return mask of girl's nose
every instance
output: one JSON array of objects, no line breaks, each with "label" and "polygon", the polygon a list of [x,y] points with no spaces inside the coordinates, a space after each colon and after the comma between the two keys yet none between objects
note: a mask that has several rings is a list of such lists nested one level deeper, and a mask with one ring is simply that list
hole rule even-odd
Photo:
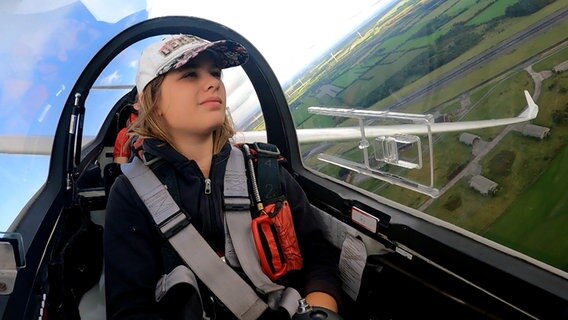
[{"label": "girl's nose", "polygon": [[209,74],[206,78],[205,86],[206,91],[208,91],[212,89],[217,89],[220,87],[221,81],[220,79],[214,76]]}]

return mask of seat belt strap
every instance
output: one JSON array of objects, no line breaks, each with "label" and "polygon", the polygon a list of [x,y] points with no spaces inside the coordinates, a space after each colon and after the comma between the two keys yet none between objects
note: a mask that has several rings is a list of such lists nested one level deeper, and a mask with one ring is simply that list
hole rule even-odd
[{"label": "seat belt strap", "polygon": [[202,300],[197,280],[194,274],[188,267],[184,265],[180,265],[175,268],[168,274],[164,274],[160,279],[155,289],[155,298],[158,303],[167,293],[170,289],[177,285],[181,283],[187,283],[196,290],[199,299],[202,305]]},{"label": "seat belt strap", "polygon": [[[251,201],[249,196],[245,160],[242,150],[233,145],[226,169],[224,181],[225,220],[231,242],[239,261],[240,265],[247,276],[258,290],[262,293],[268,296],[268,305],[273,309],[280,307],[286,309],[291,317],[296,313],[298,306],[298,301],[302,298],[296,289],[290,287],[286,288],[283,286],[275,283],[261,270],[260,263],[253,241],[251,227]],[[278,170],[277,166],[272,169]]]},{"label": "seat belt strap", "polygon": [[247,276],[259,291],[264,294],[283,290],[284,286],[276,284],[269,279],[263,272],[260,267],[260,263],[253,241],[251,227],[251,215],[250,208],[251,202],[249,197],[245,161],[242,151],[238,148],[233,146],[228,161],[224,181],[225,220],[236,255],[243,270]]},{"label": "seat belt strap", "polygon": [[258,185],[259,195],[262,201],[265,206],[276,201],[282,200],[283,192],[280,183],[280,176],[278,160],[280,153],[277,147],[271,144],[255,142],[257,143],[252,144],[253,149],[256,153],[257,163],[257,174],[256,176]]},{"label": "seat belt strap", "polygon": [[169,274],[165,274],[161,277],[156,286],[155,291],[155,298],[157,302],[163,299],[170,290],[174,287],[181,284],[187,284],[191,286],[197,294],[197,298],[199,303],[200,309],[196,314],[201,314],[202,320],[212,320],[206,314],[203,306],[203,302],[199,288],[197,280],[194,273],[185,265],[181,264],[174,268]]},{"label": "seat belt strap", "polygon": [[223,262],[189,221],[189,216],[182,211],[166,189],[152,171],[135,156],[132,162],[121,166],[122,171],[128,178],[136,191],[145,204],[163,236],[167,238],[173,247],[188,266],[197,276],[238,319],[248,320],[256,319],[269,307],[256,294],[252,288],[229,266]]}]

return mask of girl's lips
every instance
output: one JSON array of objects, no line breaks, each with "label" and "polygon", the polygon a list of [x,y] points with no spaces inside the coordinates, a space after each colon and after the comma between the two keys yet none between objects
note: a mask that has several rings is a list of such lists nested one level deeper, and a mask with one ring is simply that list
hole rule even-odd
[{"label": "girl's lips", "polygon": [[219,98],[209,98],[204,100],[200,103],[203,104],[213,103],[217,103],[221,104],[222,102],[223,101]]},{"label": "girl's lips", "polygon": [[210,98],[212,99],[207,99],[201,102],[200,104],[207,107],[214,108],[221,107],[222,105],[222,100],[217,98]]}]

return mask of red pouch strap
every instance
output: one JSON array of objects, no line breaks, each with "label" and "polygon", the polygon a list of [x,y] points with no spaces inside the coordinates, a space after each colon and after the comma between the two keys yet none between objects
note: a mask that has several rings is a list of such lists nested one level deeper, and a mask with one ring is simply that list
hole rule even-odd
[{"label": "red pouch strap", "polygon": [[283,255],[278,239],[278,235],[275,227],[269,216],[265,214],[262,214],[251,221],[251,229],[256,249],[259,257],[261,268],[266,275],[273,281],[283,276],[287,271],[285,258]]},{"label": "red pouch strap", "polygon": [[290,207],[287,201],[281,201],[283,202],[267,205],[264,209],[274,224],[278,233],[278,237],[286,262],[287,272],[301,270],[303,265],[303,261],[297,239]]},{"label": "red pouch strap", "polygon": [[277,204],[271,204],[266,207],[264,212],[259,216],[251,221],[251,228],[255,245],[263,272],[273,281],[292,271],[300,270],[304,266],[296,236],[290,208],[286,200]]}]

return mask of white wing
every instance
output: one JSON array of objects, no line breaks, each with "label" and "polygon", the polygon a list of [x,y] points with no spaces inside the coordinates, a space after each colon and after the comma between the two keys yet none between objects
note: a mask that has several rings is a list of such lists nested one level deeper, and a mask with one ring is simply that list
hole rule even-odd
[{"label": "white wing", "polygon": [[[437,123],[430,124],[430,132],[436,133],[462,131],[508,125],[528,121],[536,118],[539,109],[528,92],[524,91],[528,106],[519,116],[511,118],[472,121]],[[12,136],[1,136],[0,141],[0,154],[23,154],[50,155],[53,141],[52,137],[38,136],[28,136],[24,137]],[[345,127],[343,128],[308,129],[298,129],[297,134],[299,142],[316,142],[333,141],[337,142],[358,139],[362,138],[360,127]],[[384,135],[407,134],[428,134],[428,126],[421,124],[402,124],[398,125],[365,126],[365,136],[374,137]],[[266,131],[249,131],[247,132],[239,132],[234,138],[236,142],[266,142]],[[318,108],[329,114],[350,114],[354,117],[365,117],[367,111],[363,110],[326,108]],[[83,145],[91,142],[94,137],[84,137]]]},{"label": "white wing", "polygon": [[[519,116],[511,118],[471,121],[436,123],[430,124],[430,132],[435,133],[463,131],[508,125],[528,121],[536,118],[539,110],[528,91],[524,91],[528,106]],[[299,142],[319,142],[332,141],[336,142],[352,140],[361,138],[361,129],[358,127],[331,128],[319,129],[298,129],[297,134]],[[385,135],[406,134],[428,134],[428,127],[424,124],[402,124],[398,125],[370,126],[365,126],[365,134],[367,138]],[[327,108],[321,108],[317,107],[316,111],[323,114],[343,116],[350,113],[352,117],[358,117],[362,118],[372,115],[364,110]],[[238,134],[235,139],[240,142],[266,141],[266,134],[263,130],[255,132],[243,132]],[[390,113],[385,112],[386,116]]]}]

